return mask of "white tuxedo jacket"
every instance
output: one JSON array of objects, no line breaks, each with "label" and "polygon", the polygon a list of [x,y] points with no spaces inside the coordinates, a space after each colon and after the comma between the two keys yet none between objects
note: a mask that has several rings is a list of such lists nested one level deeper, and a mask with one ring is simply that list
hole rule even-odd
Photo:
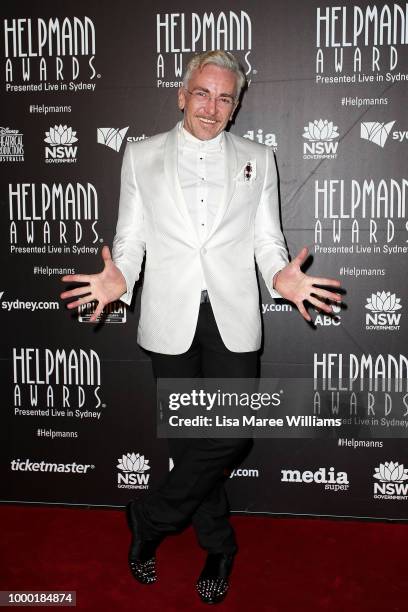
[{"label": "white tuxedo jacket", "polygon": [[[259,296],[255,266],[256,261],[272,297],[280,297],[272,288],[273,275],[288,263],[287,251],[280,227],[276,170],[273,152],[267,147],[225,132],[225,183],[222,201],[205,241],[201,244],[191,220],[178,178],[177,147],[178,124],[173,130],[137,143],[127,143],[122,168],[119,213],[113,248],[113,259],[126,279],[127,291],[120,299],[129,305],[135,283],[139,276],[145,254],[146,258],[141,301],[141,310],[137,340],[144,349],[166,354],[179,354],[188,350],[194,337],[200,304],[202,272],[204,276],[218,329],[225,345],[230,351],[243,352],[258,350],[261,342],[261,328]],[[249,161],[251,166],[250,179],[245,179],[245,168]]]}]

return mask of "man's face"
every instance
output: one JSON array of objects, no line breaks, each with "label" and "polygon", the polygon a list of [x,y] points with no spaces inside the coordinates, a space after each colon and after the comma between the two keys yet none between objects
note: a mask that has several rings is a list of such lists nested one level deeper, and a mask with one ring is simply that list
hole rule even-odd
[{"label": "man's face", "polygon": [[[207,64],[201,69],[196,69],[192,74],[187,86],[188,91],[184,88],[180,88],[178,92],[178,103],[180,110],[184,110],[184,128],[199,140],[209,140],[214,138],[224,130],[232,116],[237,104],[235,100],[237,93],[237,80],[235,74],[231,71],[212,64]],[[230,105],[226,104],[221,101],[218,102],[214,99],[221,97],[226,100],[230,99],[234,102]],[[206,92],[211,99],[200,99],[198,92]]]}]

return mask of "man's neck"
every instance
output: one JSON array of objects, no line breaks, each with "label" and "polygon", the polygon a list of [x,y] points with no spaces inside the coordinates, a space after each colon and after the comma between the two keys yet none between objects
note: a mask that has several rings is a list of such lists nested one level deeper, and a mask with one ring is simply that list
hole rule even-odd
[{"label": "man's neck", "polygon": [[222,146],[223,138],[223,131],[221,132],[215,137],[211,139],[203,140],[198,138],[192,134],[184,127],[184,123],[182,121],[181,126],[181,133],[187,142],[193,143],[197,146],[202,146],[203,148],[210,147],[208,148],[220,147]]}]

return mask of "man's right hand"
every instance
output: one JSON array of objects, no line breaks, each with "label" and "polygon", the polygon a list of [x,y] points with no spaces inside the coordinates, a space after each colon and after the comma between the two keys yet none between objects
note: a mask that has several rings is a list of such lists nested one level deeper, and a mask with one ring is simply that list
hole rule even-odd
[{"label": "man's right hand", "polygon": [[88,275],[81,274],[67,275],[62,277],[62,282],[73,282],[88,283],[88,285],[63,292],[60,296],[63,299],[76,297],[76,300],[67,304],[68,309],[76,308],[95,299],[98,303],[96,308],[90,319],[91,322],[95,322],[107,304],[116,300],[126,292],[127,288],[125,279],[123,275],[113,262],[111,256],[109,248],[105,245],[101,252],[104,263],[104,269],[100,273]]}]

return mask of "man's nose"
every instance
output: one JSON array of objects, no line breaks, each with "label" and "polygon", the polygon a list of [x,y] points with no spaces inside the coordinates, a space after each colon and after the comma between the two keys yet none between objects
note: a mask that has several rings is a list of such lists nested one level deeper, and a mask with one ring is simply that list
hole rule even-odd
[{"label": "man's nose", "polygon": [[217,103],[215,97],[210,97],[206,100],[206,104],[205,106],[206,110],[212,114],[215,114],[216,110]]}]

